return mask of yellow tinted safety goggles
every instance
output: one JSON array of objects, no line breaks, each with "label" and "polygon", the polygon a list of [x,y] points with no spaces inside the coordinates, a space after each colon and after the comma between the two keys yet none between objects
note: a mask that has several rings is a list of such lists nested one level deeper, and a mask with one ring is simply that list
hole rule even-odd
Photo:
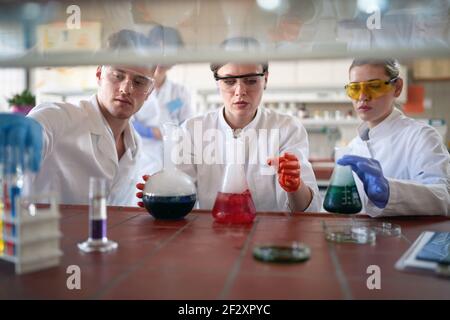
[{"label": "yellow tinted safety goggles", "polygon": [[367,96],[369,100],[377,98],[382,96],[386,94],[393,88],[393,83],[399,78],[397,77],[387,81],[379,80],[379,79],[362,82],[352,82],[346,85],[345,88],[347,95],[354,100],[358,100],[363,92]]}]

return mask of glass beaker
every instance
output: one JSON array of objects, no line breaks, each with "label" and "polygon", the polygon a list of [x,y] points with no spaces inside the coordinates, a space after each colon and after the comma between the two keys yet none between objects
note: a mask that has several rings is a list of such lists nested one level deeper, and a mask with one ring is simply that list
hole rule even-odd
[{"label": "glass beaker", "polygon": [[212,213],[213,216],[216,221],[221,223],[240,224],[251,223],[256,216],[256,209],[245,177],[244,164],[233,164],[235,163],[226,165],[224,177],[221,189],[217,194]]},{"label": "glass beaker", "polygon": [[176,168],[173,160],[174,155],[174,145],[177,141],[181,133],[180,129],[173,123],[165,123],[163,126],[163,139],[164,169],[151,176],[146,183],[143,192],[143,202],[146,209],[154,218],[167,220],[180,219],[192,211],[196,201],[196,187],[191,177],[182,171]]},{"label": "glass beaker", "polygon": [[337,160],[348,151],[348,148],[336,148],[335,157],[336,163],[331,179],[330,185],[327,190],[323,205],[325,210],[335,213],[348,214],[354,214],[360,212],[362,208],[362,204],[353,175],[352,170],[350,166],[342,166],[337,164]]}]

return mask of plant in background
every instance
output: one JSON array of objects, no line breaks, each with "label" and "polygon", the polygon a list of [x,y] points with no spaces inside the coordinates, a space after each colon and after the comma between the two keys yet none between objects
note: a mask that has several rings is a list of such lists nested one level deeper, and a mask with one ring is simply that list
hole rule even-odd
[{"label": "plant in background", "polygon": [[23,92],[19,94],[15,94],[12,98],[8,99],[8,102],[10,106],[19,106],[17,107],[24,106],[35,106],[35,97],[30,91],[26,90],[23,91]]},{"label": "plant in background", "polygon": [[21,113],[26,114],[35,106],[36,102],[35,96],[28,90],[26,88],[22,93],[16,94],[11,98],[7,100],[13,112]]}]

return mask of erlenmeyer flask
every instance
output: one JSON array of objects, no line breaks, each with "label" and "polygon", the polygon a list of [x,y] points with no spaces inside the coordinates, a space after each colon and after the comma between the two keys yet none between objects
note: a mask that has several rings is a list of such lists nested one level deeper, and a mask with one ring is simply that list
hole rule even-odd
[{"label": "erlenmeyer flask", "polygon": [[143,202],[145,207],[150,214],[157,219],[163,219],[167,220],[176,219],[181,219],[193,209],[196,201],[196,190],[195,185],[191,177],[175,167],[171,157],[174,144],[180,135],[179,129],[174,123],[164,123],[163,128],[164,168],[160,171],[149,178],[145,185],[143,195]]},{"label": "erlenmeyer flask", "polygon": [[[324,209],[330,212],[345,214],[354,214],[360,212],[362,208],[361,200],[353,176],[351,166],[342,166],[335,163],[335,168],[332,175],[330,186],[328,187],[324,201]],[[346,148],[341,148],[336,150],[335,157],[336,161],[349,150]]]},{"label": "erlenmeyer flask", "polygon": [[221,189],[218,193],[215,202],[212,212],[212,214],[216,221],[221,223],[240,224],[251,223],[254,219],[256,215],[256,210],[245,176],[244,165],[232,163],[226,166],[224,177]]}]

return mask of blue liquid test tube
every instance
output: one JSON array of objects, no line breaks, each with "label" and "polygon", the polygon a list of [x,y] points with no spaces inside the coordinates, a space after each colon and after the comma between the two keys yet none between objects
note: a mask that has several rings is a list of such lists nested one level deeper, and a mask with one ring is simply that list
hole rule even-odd
[{"label": "blue liquid test tube", "polygon": [[4,164],[0,163],[0,256],[2,256],[4,251],[3,231],[4,205],[4,192],[3,187],[4,189],[3,172],[3,165]]},{"label": "blue liquid test tube", "polygon": [[8,169],[6,173],[6,184],[5,188],[6,194],[5,199],[6,203],[10,209],[11,216],[13,217],[17,216],[18,211],[17,204],[17,199],[20,198],[27,199],[28,204],[33,195],[32,185],[35,175],[30,169],[31,167],[30,161],[31,161],[32,154],[31,156],[32,149],[26,149],[24,154],[20,154],[19,148],[11,147],[7,147],[7,159],[11,162],[7,163]]},{"label": "blue liquid test tube", "polygon": [[19,148],[12,146],[7,146],[6,149],[5,165],[4,176],[5,180],[4,189],[4,199],[5,209],[10,211],[10,215],[13,217],[16,217],[17,210],[16,205],[16,199],[21,196],[21,192],[24,180],[23,172],[24,162],[23,156],[20,152]]},{"label": "blue liquid test tube", "polygon": [[[22,175],[23,162],[21,158],[20,150],[18,148],[9,145],[2,150],[1,185],[1,195],[2,199],[1,203],[2,217],[2,226],[3,224],[3,217],[7,214],[13,217],[16,217],[16,199],[21,193],[21,187],[23,182]],[[3,226],[2,228],[2,240],[3,238]],[[1,245],[4,245],[3,240]]]}]

